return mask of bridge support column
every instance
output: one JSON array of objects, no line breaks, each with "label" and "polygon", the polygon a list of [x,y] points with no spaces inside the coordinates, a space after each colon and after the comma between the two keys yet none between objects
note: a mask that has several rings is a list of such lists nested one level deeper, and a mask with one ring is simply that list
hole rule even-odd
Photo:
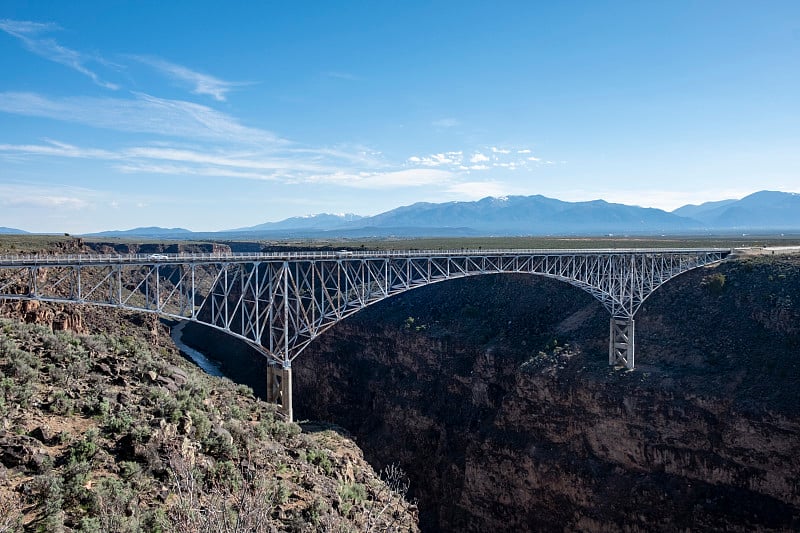
[{"label": "bridge support column", "polygon": [[634,320],[630,317],[612,317],[610,321],[609,360],[609,365],[623,365],[628,369],[634,369],[634,354],[635,350],[634,337]]},{"label": "bridge support column", "polygon": [[279,405],[281,410],[287,418],[289,422],[293,422],[292,391],[292,385],[291,366],[285,363],[281,366],[277,363],[271,361],[267,369],[267,401]]}]

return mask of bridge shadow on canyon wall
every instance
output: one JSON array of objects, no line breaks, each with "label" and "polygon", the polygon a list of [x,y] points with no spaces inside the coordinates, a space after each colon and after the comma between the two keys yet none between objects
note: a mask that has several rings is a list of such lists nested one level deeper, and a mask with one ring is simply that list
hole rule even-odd
[{"label": "bridge shadow on canyon wall", "polygon": [[[608,315],[601,305],[586,293],[560,282],[532,276],[496,275],[455,280],[414,290],[379,303],[334,326],[294,361],[296,417],[334,422],[351,432],[375,468],[397,463],[411,478],[411,496],[417,498],[424,531],[671,530],[685,528],[713,530],[792,529],[800,528],[800,402],[795,393],[800,382],[800,260],[782,259],[730,263],[685,274],[654,293],[637,316],[637,369],[631,373],[607,367]],[[244,344],[201,326],[187,326],[185,340],[221,358],[231,379],[250,385],[263,398],[266,361]]]}]

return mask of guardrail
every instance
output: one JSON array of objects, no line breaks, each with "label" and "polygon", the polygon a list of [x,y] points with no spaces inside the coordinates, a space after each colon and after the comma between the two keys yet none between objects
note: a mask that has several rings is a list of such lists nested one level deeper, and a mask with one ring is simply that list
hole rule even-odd
[{"label": "guardrail", "polygon": [[253,253],[246,252],[240,253],[118,254],[44,254],[4,255],[0,256],[0,266],[69,264],[166,263],[206,262],[273,261],[282,260],[370,259],[398,257],[439,257],[515,255],[587,255],[606,254],[610,255],[650,253],[667,254],[700,253],[730,253],[733,249],[723,248],[615,248],[613,249],[484,249],[408,250],[334,251],[310,252],[306,251],[288,252]]}]

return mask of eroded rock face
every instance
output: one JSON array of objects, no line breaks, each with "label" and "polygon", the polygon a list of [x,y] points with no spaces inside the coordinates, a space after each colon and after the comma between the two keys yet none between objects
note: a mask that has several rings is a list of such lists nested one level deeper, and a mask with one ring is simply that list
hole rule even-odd
[{"label": "eroded rock face", "polygon": [[38,301],[14,300],[0,302],[0,316],[13,317],[19,319],[25,323],[43,325],[54,331],[68,331],[80,334],[88,333],[87,332],[81,307],[68,304],[44,304]]},{"label": "eroded rock face", "polygon": [[800,376],[800,259],[745,260],[688,273],[657,290],[637,316],[637,369],[631,373],[607,367],[608,317],[598,302],[573,287],[534,277],[490,276],[454,281],[412,291],[359,313],[320,337],[294,364],[296,416],[331,421],[350,429],[374,466],[397,463],[411,474],[413,495],[419,499],[421,526],[427,531],[572,530],[635,531],[793,529],[800,527],[800,405],[796,392]]}]

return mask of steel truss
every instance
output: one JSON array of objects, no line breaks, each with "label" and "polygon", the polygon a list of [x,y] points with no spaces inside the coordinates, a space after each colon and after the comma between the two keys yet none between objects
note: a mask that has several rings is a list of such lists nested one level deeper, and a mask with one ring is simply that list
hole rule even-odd
[{"label": "steel truss", "polygon": [[273,360],[285,373],[273,376],[283,389],[284,407],[291,396],[290,363],[320,334],[338,322],[373,303],[414,288],[454,278],[495,273],[527,273],[560,280],[580,288],[598,299],[610,313],[609,364],[634,368],[634,316],[646,298],[667,281],[683,272],[723,260],[731,251],[727,249],[636,249],[628,250],[480,250],[336,253],[246,254],[186,254],[165,256],[101,255],[25,257],[0,257],[0,298],[95,304],[156,313],[166,317],[200,322],[244,340]]}]

